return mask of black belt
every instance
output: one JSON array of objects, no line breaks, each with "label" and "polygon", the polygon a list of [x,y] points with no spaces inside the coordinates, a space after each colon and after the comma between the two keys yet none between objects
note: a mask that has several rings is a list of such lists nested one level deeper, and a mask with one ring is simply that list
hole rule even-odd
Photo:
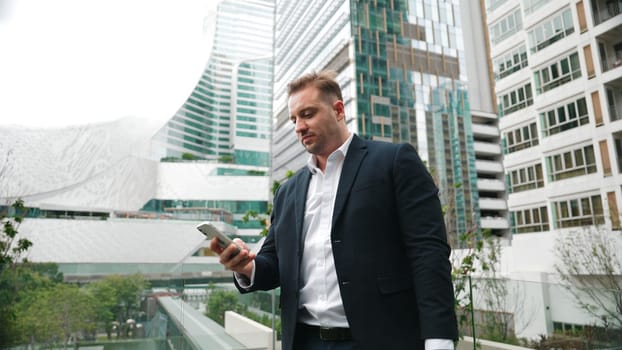
[{"label": "black belt", "polygon": [[321,340],[328,341],[347,341],[352,340],[352,336],[349,328],[329,327],[316,326],[305,324],[298,324],[313,334],[317,335]]}]

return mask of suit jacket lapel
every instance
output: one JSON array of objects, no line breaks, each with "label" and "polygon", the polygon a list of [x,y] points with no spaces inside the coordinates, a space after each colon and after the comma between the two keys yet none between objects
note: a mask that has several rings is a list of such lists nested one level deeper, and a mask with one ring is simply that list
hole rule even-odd
[{"label": "suit jacket lapel", "polygon": [[303,232],[303,226],[305,214],[306,201],[307,193],[311,177],[311,173],[309,169],[305,165],[305,168],[301,170],[301,174],[297,178],[296,189],[295,212],[296,227],[295,228],[296,236],[298,240],[299,259],[302,255],[304,241]]},{"label": "suit jacket lapel", "polygon": [[345,158],[335,200],[332,222],[332,229],[331,236],[334,231],[335,225],[338,218],[340,216],[349,196],[350,190],[357,175],[362,161],[367,153],[367,146],[365,142],[356,135],[354,135]]}]

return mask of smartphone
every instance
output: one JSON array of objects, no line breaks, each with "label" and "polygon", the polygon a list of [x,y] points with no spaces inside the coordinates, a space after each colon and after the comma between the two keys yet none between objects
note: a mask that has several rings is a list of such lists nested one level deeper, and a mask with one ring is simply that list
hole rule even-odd
[{"label": "smartphone", "polygon": [[237,255],[240,251],[240,248],[226,235],[219,230],[210,222],[203,222],[197,226],[197,229],[206,236],[210,240],[214,237],[218,237],[218,242],[221,248],[224,249],[228,247],[229,245],[234,244],[237,248],[237,252],[233,256]]}]

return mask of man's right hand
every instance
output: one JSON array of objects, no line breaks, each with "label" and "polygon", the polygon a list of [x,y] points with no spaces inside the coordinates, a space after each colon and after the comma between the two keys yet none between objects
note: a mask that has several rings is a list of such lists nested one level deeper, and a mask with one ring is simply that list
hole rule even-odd
[{"label": "man's right hand", "polygon": [[214,237],[210,242],[210,250],[219,255],[221,264],[227,269],[242,275],[250,279],[252,274],[253,265],[253,261],[256,255],[256,253],[251,252],[246,245],[241,239],[237,238],[234,239],[234,243],[223,249],[218,243],[218,238]]}]

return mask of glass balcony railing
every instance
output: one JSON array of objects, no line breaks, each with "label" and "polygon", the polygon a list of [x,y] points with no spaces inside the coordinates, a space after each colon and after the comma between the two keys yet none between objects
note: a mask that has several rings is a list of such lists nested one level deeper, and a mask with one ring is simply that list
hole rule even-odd
[{"label": "glass balcony railing", "polygon": [[[556,283],[538,282],[503,279],[479,279],[473,278],[471,287],[473,291],[472,301],[474,309],[461,308],[458,313],[461,321],[459,327],[464,344],[459,344],[459,348],[470,349],[467,345],[472,343],[471,336],[480,341],[492,341],[521,346],[533,349],[622,349],[622,298],[622,288],[614,289],[597,288],[595,282],[593,288],[579,288]],[[621,287],[622,276],[612,276],[617,282]],[[468,293],[462,296],[463,300],[468,301],[470,297]]]},{"label": "glass balcony railing", "polygon": [[[0,271],[0,329],[10,342],[1,344],[0,348],[23,347],[39,348],[82,347],[100,347],[104,349],[274,349],[280,340],[279,291],[241,294],[232,285],[232,274],[220,265],[217,257],[209,254],[204,237],[195,234],[194,223],[145,219],[107,220],[26,219],[18,229],[33,236],[44,226],[47,230],[32,250],[44,247],[49,255],[55,250],[88,251],[93,244],[110,258],[129,245],[134,256],[123,257],[124,261],[113,261],[82,263],[71,261],[48,264],[19,263]],[[622,274],[618,266],[601,275],[576,274],[565,280],[581,282],[574,285],[554,281],[566,281],[554,273],[543,272],[518,274],[532,276],[532,280],[502,278],[454,277],[461,339],[458,345],[459,349],[469,349],[469,342],[495,342],[540,349],[622,349]],[[140,230],[144,230],[144,239],[133,241],[129,236],[143,234]],[[171,240],[170,232],[182,228]],[[177,251],[178,260],[169,258]]]},{"label": "glass balcony railing", "polygon": [[[262,292],[240,295],[232,285],[230,277],[209,279],[184,278],[184,271],[194,268],[183,266],[178,271],[170,275],[161,274],[159,278],[151,276],[150,288],[135,293],[135,305],[121,304],[110,309],[117,313],[124,308],[130,312],[118,314],[104,322],[99,318],[79,321],[81,313],[72,314],[69,319],[77,325],[70,337],[62,338],[37,331],[52,324],[54,318],[40,311],[34,311],[40,319],[25,318],[14,331],[23,333],[22,344],[82,347],[102,346],[106,349],[164,350],[172,346],[177,349],[271,349],[280,341],[280,325],[278,303],[279,292]],[[578,276],[578,278],[594,278],[591,288],[580,288],[562,284],[537,281],[514,280],[505,278],[460,278],[453,282],[468,285],[457,298],[460,302],[457,310],[461,338],[457,349],[471,349],[473,338],[479,343],[486,342],[486,346],[497,343],[540,349],[622,349],[622,288],[601,288],[596,280],[603,276]],[[42,294],[24,294],[30,296],[43,294],[61,304],[65,288],[47,286],[48,290]],[[93,293],[94,289],[87,284],[76,288],[85,293]],[[69,303],[89,310],[88,304],[72,299]],[[91,303],[101,309],[100,301],[105,297],[100,292],[99,300],[91,299]],[[622,275],[609,276],[622,287]],[[18,309],[18,320],[24,311]],[[130,281],[138,275],[126,276]],[[49,293],[60,293],[55,298]],[[47,304],[36,304],[41,308]],[[551,276],[543,279],[555,279]]]}]

